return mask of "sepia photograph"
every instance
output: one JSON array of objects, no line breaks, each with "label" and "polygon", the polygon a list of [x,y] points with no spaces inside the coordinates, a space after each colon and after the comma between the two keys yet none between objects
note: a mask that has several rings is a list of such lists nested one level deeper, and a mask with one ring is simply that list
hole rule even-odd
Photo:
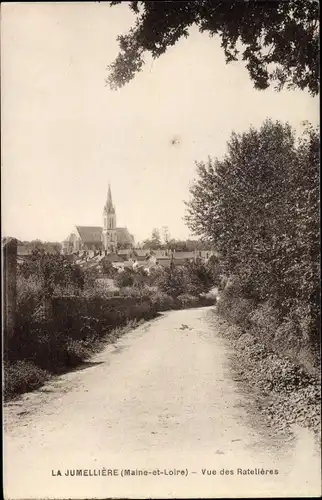
[{"label": "sepia photograph", "polygon": [[3,414],[3,484],[5,500],[33,500],[243,498],[297,498],[321,496],[321,418],[320,243],[319,2],[315,0],[259,0],[115,1],[99,2],[2,2],[1,9],[1,218]]}]

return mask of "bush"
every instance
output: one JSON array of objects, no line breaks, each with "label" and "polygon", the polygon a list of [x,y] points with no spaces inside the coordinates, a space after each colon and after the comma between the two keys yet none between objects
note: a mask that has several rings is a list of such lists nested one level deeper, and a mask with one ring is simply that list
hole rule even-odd
[{"label": "bush", "polygon": [[73,367],[78,365],[90,357],[93,352],[89,345],[89,342],[73,340],[69,338],[66,344],[66,348],[67,360],[68,366]]},{"label": "bush", "polygon": [[179,303],[182,308],[195,307],[198,305],[200,301],[199,297],[188,294],[182,294],[177,297],[177,299]]},{"label": "bush", "polygon": [[17,298],[16,307],[17,321],[21,320],[25,320],[33,315],[44,303],[44,297],[43,284],[41,279],[35,275],[26,277],[19,275],[17,277]]},{"label": "bush", "polygon": [[218,301],[217,306],[217,312],[227,320],[232,323],[234,323],[245,328],[250,327],[251,323],[251,315],[256,307],[256,303],[251,299],[247,299],[242,296],[235,294],[237,288],[236,284],[236,288],[231,287],[223,290]]},{"label": "bush", "polygon": [[133,286],[134,282],[134,273],[132,270],[126,269],[117,274],[114,279],[115,285],[120,288],[129,287]]},{"label": "bush", "polygon": [[214,286],[216,273],[215,268],[211,264],[207,265],[200,260],[198,260],[191,262],[187,262],[186,267],[185,265],[186,271],[185,278],[186,282],[185,286],[186,292],[192,296],[196,296],[207,292]]},{"label": "bush", "polygon": [[154,293],[154,289],[146,285],[140,285],[142,286],[125,287],[120,289],[120,295],[128,297],[140,299],[145,298],[149,299],[148,298]]},{"label": "bush", "polygon": [[117,275],[118,271],[112,264],[113,263],[109,262],[105,257],[101,260],[101,265],[103,269],[103,272],[106,277],[113,278]]},{"label": "bush", "polygon": [[24,360],[20,360],[13,363],[5,362],[4,365],[4,396],[5,400],[12,398],[15,394],[20,394],[31,391],[43,385],[49,379],[49,373],[45,370],[41,369],[32,362]]},{"label": "bush", "polygon": [[154,291],[151,295],[151,301],[157,311],[161,311],[160,312],[173,309],[175,308],[175,301],[173,297],[161,291]]},{"label": "bush", "polygon": [[172,266],[169,268],[165,268],[163,273],[160,273],[157,280],[157,284],[161,291],[175,298],[176,297],[185,293],[187,288],[187,276],[186,269],[182,266]]},{"label": "bush", "polygon": [[18,270],[18,274],[24,278],[37,277],[42,283],[43,290],[46,296],[51,296],[56,288],[72,287],[74,290],[83,288],[85,284],[86,280],[91,280],[90,276],[86,276],[86,273],[82,272],[79,266],[70,263],[66,257],[60,254],[51,254],[41,250],[34,250],[29,258],[25,260]]}]

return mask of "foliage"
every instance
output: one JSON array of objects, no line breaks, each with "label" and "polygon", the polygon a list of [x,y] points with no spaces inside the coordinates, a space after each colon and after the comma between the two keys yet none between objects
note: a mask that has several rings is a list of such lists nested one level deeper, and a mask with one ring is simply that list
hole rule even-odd
[{"label": "foliage", "polygon": [[162,230],[163,232],[163,241],[166,246],[169,242],[171,238],[171,237],[168,226],[163,226]]},{"label": "foliage", "polygon": [[217,310],[218,314],[233,323],[246,329],[250,328],[250,317],[254,310],[256,306],[253,300],[249,298],[245,298],[236,287],[236,288],[229,290],[229,293],[226,289],[221,296],[217,306]]},{"label": "foliage", "polygon": [[188,294],[196,296],[209,291],[214,284],[212,270],[205,264],[201,261],[197,260],[198,261],[188,262],[184,265],[180,266],[171,265],[169,268],[165,268],[156,275],[154,283],[159,287],[159,289],[163,292],[173,297],[177,297],[180,295]]},{"label": "foliage", "polygon": [[142,248],[144,249],[148,249],[155,250],[160,248],[161,246],[161,239],[159,230],[155,228],[152,232],[151,238],[143,241]]},{"label": "foliage", "polygon": [[184,294],[186,291],[187,278],[184,266],[172,266],[169,268],[165,268],[163,273],[160,274],[157,281],[157,284],[161,291],[173,297]]},{"label": "foliage", "polygon": [[19,360],[14,363],[10,363],[6,362],[4,365],[4,397],[6,401],[15,395],[34,390],[44,384],[49,377],[49,373],[45,370],[41,369],[32,362],[23,360]]},{"label": "foliage", "polygon": [[54,253],[60,253],[62,247],[61,243],[57,242],[44,242],[38,239],[30,241],[18,241],[18,245],[23,245],[26,249],[30,249],[32,251],[36,250],[49,252]]},{"label": "foliage", "polygon": [[[208,0],[201,1],[193,0],[184,2],[168,1],[130,1],[129,6],[135,16],[135,24],[128,33],[118,36],[120,52],[115,61],[109,66],[110,74],[107,80],[111,88],[119,88],[134,78],[135,74],[142,70],[144,63],[144,53],[150,53],[154,59],[163,54],[181,38],[189,36],[189,28],[196,24],[200,32],[206,32],[212,37],[217,36],[221,38],[221,46],[225,54],[226,63],[239,60],[245,61],[249,75],[256,89],[264,89],[273,83],[279,89],[285,86],[307,89],[314,95],[319,91],[319,3],[314,0],[269,1],[271,2],[230,0],[229,2]],[[121,1],[111,1],[112,7]]]},{"label": "foliage", "polygon": [[[152,239],[152,238],[144,240],[142,243],[142,249],[159,250],[174,250],[178,252],[192,252],[198,250],[210,250],[211,246],[209,242],[201,239],[195,240],[190,239],[184,240],[179,240],[171,238],[166,227],[164,229],[163,244],[159,238]],[[133,251],[134,256],[136,251]]]},{"label": "foliage", "polygon": [[101,261],[101,263],[104,275],[108,277],[113,278],[118,272],[118,270],[113,266],[111,262],[104,258]]},{"label": "foliage", "polygon": [[152,303],[155,307],[157,311],[165,311],[170,310],[175,308],[175,302],[173,297],[159,290],[155,291],[151,294],[151,301]]},{"label": "foliage", "polygon": [[[19,269],[17,277],[17,307],[15,335],[6,338],[4,348],[5,374],[5,397],[9,399],[16,394],[32,390],[40,386],[53,374],[62,373],[78,365],[92,355],[105,338],[112,340],[118,337],[113,328],[119,329],[129,322],[151,319],[160,311],[189,307],[199,304],[199,297],[176,299],[150,286],[150,278],[143,268],[129,269],[117,274],[116,280],[118,285],[122,285],[121,289],[117,291],[119,298],[113,297],[116,291],[110,290],[104,281],[94,280],[90,272],[81,271],[62,256],[50,255],[40,252],[35,252]],[[164,272],[159,270],[152,279],[156,279]],[[182,285],[177,292],[185,290]]]},{"label": "foliage", "polygon": [[42,385],[50,375],[65,372],[86,360],[96,351],[103,341],[115,341],[124,325],[133,325],[133,321],[140,321],[154,318],[159,311],[202,305],[210,305],[214,302],[184,295],[176,299],[147,285],[129,287],[120,290],[120,297],[112,299],[104,287],[95,287],[84,290],[77,296],[67,296],[50,298],[53,304],[51,317],[42,313],[42,284],[35,275],[25,278],[19,275],[19,293],[17,322],[15,335],[7,339],[4,351],[5,371],[5,398],[11,398],[16,394],[32,390]]},{"label": "foliage", "polygon": [[186,291],[188,294],[196,296],[197,295],[208,292],[214,284],[213,279],[213,274],[208,266],[199,260],[195,260],[197,261],[187,262],[186,266],[186,280],[187,282],[186,287]]},{"label": "foliage", "polygon": [[52,296],[56,287],[71,287],[75,289],[84,287],[86,279],[90,279],[89,275],[85,275],[78,266],[74,265],[67,260],[66,257],[60,254],[51,254],[41,250],[34,250],[28,259],[27,258],[19,268],[19,274],[26,279],[35,276],[42,282],[44,294],[46,296]]},{"label": "foliage", "polygon": [[178,296],[177,299],[179,302],[182,308],[194,307],[198,305],[199,301],[198,297],[192,294],[187,293]]},{"label": "foliage", "polygon": [[170,239],[167,244],[163,246],[163,248],[177,251],[178,252],[192,252],[198,250],[205,250],[210,249],[210,246],[208,242],[201,240],[193,240],[189,239],[185,240],[180,240]]},{"label": "foliage", "polygon": [[199,235],[206,235],[216,246],[221,256],[222,266],[227,274],[237,276],[240,289],[239,296],[259,302],[269,300],[282,318],[305,303],[309,312],[311,338],[316,335],[319,313],[319,137],[318,131],[308,126],[298,142],[290,125],[267,120],[258,131],[253,128],[241,135],[233,133],[229,143],[227,155],[220,161],[209,158],[207,163],[197,163],[199,177],[191,189],[191,200],[187,204],[188,210],[186,218],[189,227]]},{"label": "foliage", "polygon": [[133,286],[134,282],[134,271],[131,269],[127,268],[120,272],[116,275],[114,281],[116,286],[120,288]]},{"label": "foliage", "polygon": [[132,243],[122,242],[118,242],[117,246],[118,250],[124,249],[128,250],[132,249],[133,245]]}]

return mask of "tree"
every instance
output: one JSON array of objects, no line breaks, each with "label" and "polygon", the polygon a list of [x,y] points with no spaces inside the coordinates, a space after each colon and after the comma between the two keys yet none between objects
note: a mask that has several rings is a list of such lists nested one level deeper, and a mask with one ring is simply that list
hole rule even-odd
[{"label": "tree", "polygon": [[187,274],[186,269],[182,266],[172,266],[169,268],[164,268],[163,272],[158,275],[156,282],[161,291],[173,297],[177,297],[187,292],[186,283],[187,285]]},{"label": "tree", "polygon": [[[132,1],[127,3],[136,17],[135,26],[126,34],[118,36],[120,51],[116,59],[109,67],[110,72],[107,82],[112,89],[120,88],[132,79],[144,67],[144,53],[150,53],[154,59],[163,54],[181,38],[189,36],[189,28],[196,24],[200,32],[206,32],[212,37],[218,35],[221,39],[221,46],[225,53],[226,63],[239,60],[245,61],[249,75],[256,89],[265,89],[273,82],[278,90],[285,86],[309,90],[313,96],[319,92],[319,3],[315,0],[264,1],[244,0],[232,0],[228,1],[216,0],[194,0],[185,2],[169,1]],[[112,7],[121,1],[111,1]]]},{"label": "tree", "polygon": [[117,269],[113,266],[111,262],[110,262],[105,258],[104,257],[101,261],[101,265],[105,276],[112,278],[118,273]]},{"label": "tree", "polygon": [[167,244],[168,246],[169,240],[170,242],[171,237],[168,226],[163,226],[163,239],[165,247]]},{"label": "tree", "polygon": [[133,246],[131,243],[124,242],[122,243],[118,243],[118,250],[131,250]]},{"label": "tree", "polygon": [[126,269],[121,272],[118,273],[115,277],[114,281],[116,286],[120,288],[133,286],[134,282],[134,271],[131,269]]},{"label": "tree", "polygon": [[214,284],[213,278],[213,274],[210,268],[206,264],[199,260],[195,261],[189,262],[185,265],[186,271],[186,278],[187,282],[186,286],[186,290],[188,293],[196,296],[202,293],[208,292]]},{"label": "tree", "polygon": [[72,265],[62,254],[53,254],[47,253],[43,250],[33,250],[33,251],[29,258],[25,260],[19,268],[19,274],[25,278],[35,277],[43,283],[43,292],[45,297],[51,297],[53,294],[56,287],[66,288],[67,287],[71,287],[77,290],[83,288],[86,280],[85,273],[78,267],[80,266]]},{"label": "tree", "polygon": [[239,135],[233,133],[228,144],[228,152],[221,161],[209,158],[207,163],[197,163],[198,179],[191,189],[191,199],[187,204],[186,220],[190,228],[197,234],[211,239],[221,255],[222,264],[228,273],[238,277],[243,286],[243,293],[258,302],[270,300],[283,316],[296,309],[307,307],[313,325],[320,312],[316,305],[319,288],[319,156],[320,143],[318,131],[309,126],[298,142],[290,125],[266,120],[259,130],[252,128],[247,132]]},{"label": "tree", "polygon": [[61,243],[57,242],[44,242],[38,239],[35,239],[37,240],[18,242],[23,245],[27,248],[31,249],[31,251],[36,250],[42,250],[46,252],[53,253],[60,253],[61,251]]},{"label": "tree", "polygon": [[165,247],[166,248],[180,252],[192,252],[196,250],[205,250],[210,249],[210,247],[209,242],[208,242],[201,240],[189,240],[191,239],[183,240],[178,240],[172,239],[166,244],[168,245],[164,245]]},{"label": "tree", "polygon": [[143,243],[142,248],[145,249],[151,249],[153,250],[160,249],[162,245],[161,242],[160,233],[158,229],[154,228],[152,232],[151,239],[145,240]]}]

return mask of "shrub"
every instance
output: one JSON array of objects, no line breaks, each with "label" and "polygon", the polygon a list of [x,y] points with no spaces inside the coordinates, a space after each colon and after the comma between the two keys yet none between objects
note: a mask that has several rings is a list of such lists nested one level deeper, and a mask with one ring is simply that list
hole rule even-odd
[{"label": "shrub", "polygon": [[182,308],[193,307],[197,306],[200,300],[199,297],[189,294],[182,294],[177,297],[177,299],[179,303]]},{"label": "shrub", "polygon": [[124,296],[140,299],[145,298],[149,298],[153,292],[154,292],[152,288],[147,285],[143,285],[141,286],[125,287],[120,289],[120,294]]},{"label": "shrub", "polygon": [[113,266],[111,262],[110,262],[105,258],[104,257],[101,261],[102,269],[103,267],[103,272],[105,276],[110,278],[114,278],[118,272],[118,270]]},{"label": "shrub", "polygon": [[187,288],[187,282],[186,269],[182,266],[172,266],[169,268],[165,268],[163,273],[158,276],[157,283],[161,291],[173,297],[177,297],[177,296],[185,293]]},{"label": "shrub", "polygon": [[272,305],[268,300],[267,302],[258,305],[249,315],[249,320],[251,325],[252,331],[268,348],[272,348],[276,339],[276,333],[278,329],[281,322],[278,315],[278,312]]},{"label": "shrub", "polygon": [[133,271],[129,269],[125,269],[117,274],[114,279],[115,285],[120,288],[129,287],[133,286],[134,282],[134,273]]},{"label": "shrub", "polygon": [[198,295],[208,292],[214,283],[214,278],[215,272],[203,262],[199,260],[195,261],[186,263],[185,288],[188,294],[193,295]]},{"label": "shrub", "polygon": [[90,280],[92,278],[86,276],[79,266],[70,263],[66,257],[60,254],[54,254],[46,253],[42,250],[34,250],[29,258],[23,262],[22,266],[19,267],[19,274],[25,278],[34,277],[36,276],[42,282],[43,290],[46,296],[51,296],[53,293],[56,287],[73,287],[74,289],[83,288],[86,280]]},{"label": "shrub", "polygon": [[16,394],[20,394],[34,390],[44,384],[49,377],[49,373],[37,366],[32,362],[24,360],[20,360],[13,363],[8,362],[4,363],[4,399],[9,399]]},{"label": "shrub", "polygon": [[175,308],[175,301],[173,297],[161,291],[154,291],[151,295],[151,301],[157,311],[161,311],[160,312],[173,309]]},{"label": "shrub", "polygon": [[255,308],[257,304],[251,299],[247,299],[242,296],[236,294],[237,285],[236,288],[230,288],[223,290],[218,301],[217,306],[217,312],[226,319],[230,322],[235,323],[240,326],[246,328],[250,327],[251,321],[251,315]]},{"label": "shrub", "polygon": [[43,303],[44,299],[43,284],[41,279],[35,275],[26,277],[19,275],[17,277],[17,299],[16,306],[17,320],[19,323],[19,319],[25,319],[30,317]]},{"label": "shrub", "polygon": [[90,357],[93,352],[88,343],[88,342],[74,340],[72,339],[68,339],[66,346],[67,362],[68,366],[72,367],[76,366]]}]

